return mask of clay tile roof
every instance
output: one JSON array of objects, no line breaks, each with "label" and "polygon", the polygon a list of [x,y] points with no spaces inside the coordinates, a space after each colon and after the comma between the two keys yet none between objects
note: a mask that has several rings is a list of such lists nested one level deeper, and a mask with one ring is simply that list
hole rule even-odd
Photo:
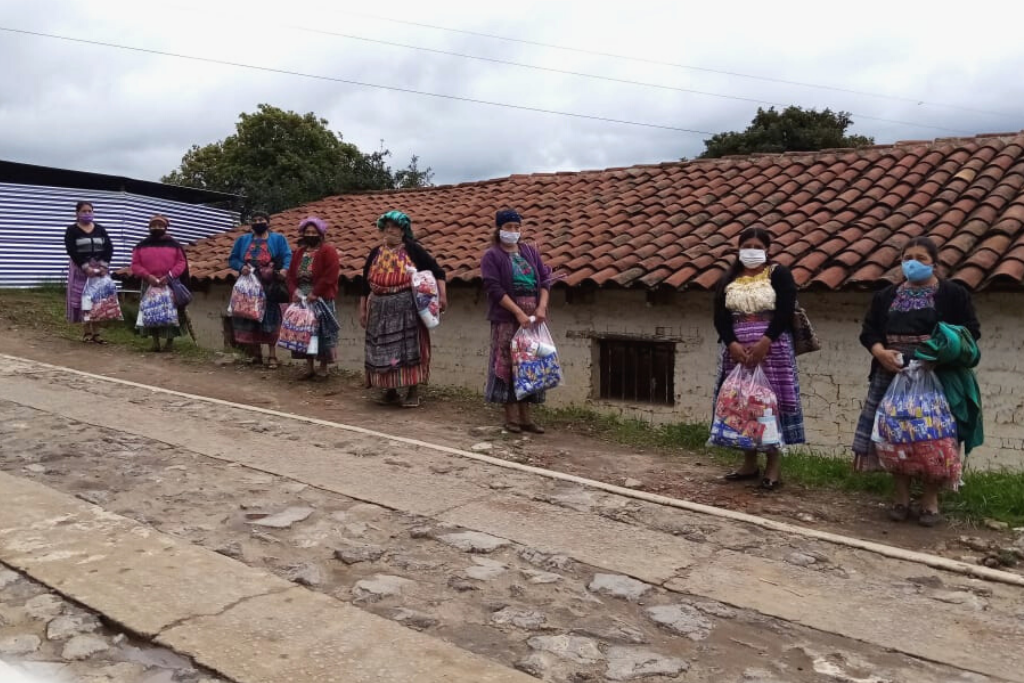
[{"label": "clay tile roof", "polygon": [[[415,234],[447,270],[451,281],[479,281],[479,260],[491,240],[495,210],[512,205],[523,215],[526,237],[537,244],[565,286],[712,288],[733,257],[736,237],[745,226],[764,225],[774,234],[776,260],[792,269],[799,286],[830,290],[880,287],[896,274],[901,245],[916,235],[932,235],[940,244],[941,258],[951,277],[974,289],[992,286],[1019,288],[1024,284],[1024,131],[1012,133],[879,145],[864,149],[758,155],[577,172],[545,173],[421,189],[358,193],[327,198],[272,216],[272,227],[294,241],[298,220],[316,214],[330,223],[328,237],[340,252],[343,280],[360,279],[365,255],[380,240],[374,221],[383,212],[397,208],[412,216]],[[202,280],[231,280],[234,276],[225,263],[233,242],[245,226],[197,243],[188,249],[193,277]]]}]

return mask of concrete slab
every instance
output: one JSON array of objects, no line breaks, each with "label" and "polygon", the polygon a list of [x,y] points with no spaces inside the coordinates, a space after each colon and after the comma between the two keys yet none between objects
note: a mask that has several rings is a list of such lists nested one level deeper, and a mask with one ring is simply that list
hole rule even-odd
[{"label": "concrete slab", "polygon": [[[909,584],[893,585],[885,574],[880,577],[861,573],[843,576],[723,550],[710,561],[694,567],[685,576],[665,583],[667,589],[702,596],[839,635],[884,646],[907,654],[1011,681],[1024,681],[1024,621],[1020,618],[1024,608],[1018,599],[996,605],[971,601],[961,605],[950,604]],[[1015,606],[1022,610],[1020,614],[1011,611]]]},{"label": "concrete slab", "polygon": [[660,584],[673,577],[680,571],[710,556],[711,548],[667,534],[619,522],[590,513],[583,513],[546,503],[509,495],[493,495],[486,500],[456,507],[440,516],[440,520],[481,531],[550,553],[563,553],[579,561],[614,572],[628,575],[655,584]]},{"label": "concrete slab", "polygon": [[199,662],[240,683],[280,683],[284,681],[301,681],[305,683],[452,683],[456,681],[479,683],[537,683],[535,678],[455,648],[442,641],[401,626],[324,595],[296,588],[287,592],[248,600],[215,617],[202,617],[168,630],[157,639],[160,644],[191,655]]},{"label": "concrete slab", "polygon": [[[394,468],[379,458],[362,457],[342,449],[303,449],[301,457],[281,457],[296,450],[296,442],[264,432],[255,440],[251,430],[242,425],[186,420],[168,420],[166,415],[127,401],[117,401],[115,410],[109,402],[89,400],[95,395],[44,382],[27,383],[21,378],[0,376],[0,394],[28,407],[180,446],[199,454],[226,459],[275,474],[304,481],[352,497],[410,513],[428,516],[488,495],[490,491],[470,482],[442,475],[427,475],[429,485],[418,477],[396,477]],[[368,436],[346,435],[352,443],[381,449],[383,444]],[[428,489],[432,495],[422,495]]]},{"label": "concrete slab", "polygon": [[34,482],[0,473],[0,560],[138,633],[151,637],[172,623],[198,615],[216,614],[240,599],[288,589],[292,584],[206,550],[175,539]]}]

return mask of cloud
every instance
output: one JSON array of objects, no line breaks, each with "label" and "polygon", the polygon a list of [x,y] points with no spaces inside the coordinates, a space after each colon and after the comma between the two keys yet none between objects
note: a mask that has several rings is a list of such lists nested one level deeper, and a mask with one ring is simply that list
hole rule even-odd
[{"label": "cloud", "polygon": [[[990,40],[984,32],[964,32],[940,12],[924,14],[896,3],[871,0],[843,19],[811,3],[685,3],[637,0],[613,14],[590,2],[543,3],[532,0],[492,7],[462,0],[431,5],[398,0],[378,10],[392,18],[643,58],[649,62],[623,60],[367,18],[315,0],[192,3],[167,0],[151,3],[8,0],[0,9],[0,25],[455,96],[713,132],[742,129],[754,115],[757,103],[575,77],[325,35],[324,31],[753,99],[854,111],[855,131],[879,140],[923,139],[959,134],[1024,129],[1024,56],[1011,41]],[[509,174],[650,163],[699,154],[705,135],[598,122],[5,33],[0,41],[0,63],[17,65],[0,72],[0,156],[7,159],[155,179],[175,168],[189,145],[210,143],[231,133],[238,114],[264,102],[301,112],[314,111],[363,150],[377,149],[382,138],[400,167],[415,153],[435,171],[435,182],[460,182]],[[882,94],[888,98],[767,81],[651,63],[665,62]],[[971,13],[996,16],[1000,5],[982,0],[972,4]],[[935,126],[931,128],[874,120],[870,117]],[[1003,117],[964,109],[1007,112]]]}]

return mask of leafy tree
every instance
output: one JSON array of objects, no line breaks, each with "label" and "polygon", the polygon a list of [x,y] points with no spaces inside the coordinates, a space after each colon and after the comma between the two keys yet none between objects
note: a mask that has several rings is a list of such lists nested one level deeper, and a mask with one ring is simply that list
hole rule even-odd
[{"label": "leafy tree", "polygon": [[235,132],[223,140],[202,146],[195,145],[183,156],[180,167],[163,178],[162,182],[243,195],[243,217],[258,208],[276,212],[336,194],[355,191],[389,189],[397,187],[429,185],[432,170],[418,171],[415,156],[409,167],[419,175],[409,176],[408,170],[394,173],[385,162],[390,153],[385,150],[366,154],[328,128],[328,122],[312,113],[302,115],[261,103],[256,113],[241,113]]},{"label": "leafy tree", "polygon": [[806,110],[797,106],[790,106],[780,112],[773,107],[767,109],[759,108],[751,124],[745,131],[720,133],[705,141],[705,149],[700,158],[716,158],[729,155],[743,155],[755,153],[778,153],[790,151],[812,151],[831,148],[862,147],[874,144],[873,138],[857,135],[846,135],[846,131],[853,122],[848,112],[834,112],[827,108],[820,112],[813,109]]},{"label": "leafy tree", "polygon": [[418,166],[419,158],[417,155],[413,155],[407,168],[396,172],[394,176],[396,187],[404,189],[426,187],[432,186],[433,170],[429,167],[421,171]]}]

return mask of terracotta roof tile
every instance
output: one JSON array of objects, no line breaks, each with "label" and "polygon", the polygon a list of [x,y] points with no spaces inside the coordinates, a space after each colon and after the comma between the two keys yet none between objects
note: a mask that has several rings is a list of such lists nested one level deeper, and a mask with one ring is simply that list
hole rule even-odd
[{"label": "terracotta roof tile", "polygon": [[[526,231],[572,287],[588,281],[607,286],[638,287],[712,288],[733,256],[736,236],[746,225],[763,225],[772,230],[778,261],[791,266],[799,285],[828,289],[874,286],[897,273],[899,250],[914,235],[931,234],[942,244],[941,257],[959,280],[972,287],[1024,285],[1024,132],[813,153],[775,154],[569,173],[546,173],[424,189],[360,193],[329,198],[272,216],[272,226],[293,240],[297,221],[308,214],[320,215],[331,224],[329,236],[341,254],[343,279],[359,279],[364,256],[379,238],[373,223],[379,214],[396,207],[411,215],[417,235],[448,271],[450,279],[471,282],[479,278],[479,258],[489,244],[493,213],[501,205],[517,206],[524,215]],[[199,242],[188,249],[193,275],[199,279],[231,280],[225,259],[241,228]]]}]

